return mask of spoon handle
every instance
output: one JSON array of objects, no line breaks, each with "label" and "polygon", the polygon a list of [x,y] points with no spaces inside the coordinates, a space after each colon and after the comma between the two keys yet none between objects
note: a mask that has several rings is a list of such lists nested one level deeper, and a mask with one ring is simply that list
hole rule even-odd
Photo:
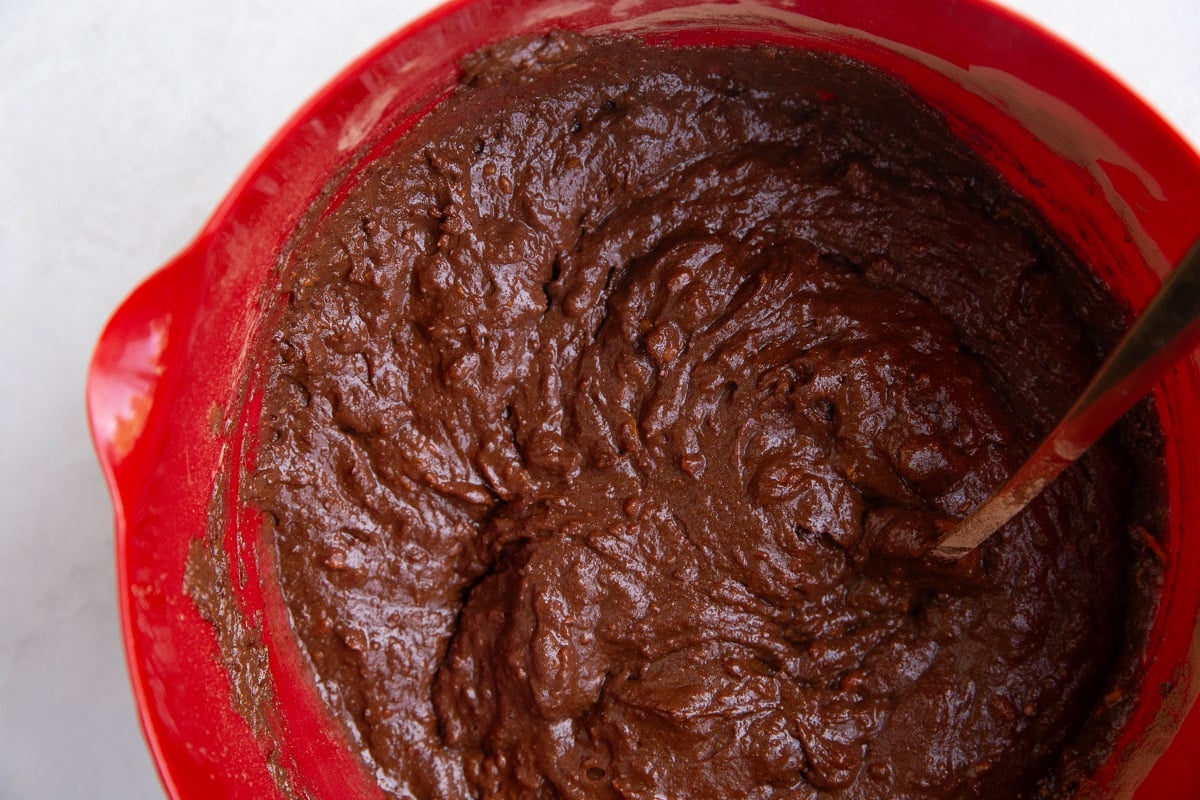
[{"label": "spoon handle", "polygon": [[1019,469],[968,516],[939,541],[932,553],[945,558],[958,558],[975,549],[1025,507],[1068,466],[1080,456],[1180,359],[1200,343],[1200,240],[1196,241],[1119,343],[1068,412]]}]

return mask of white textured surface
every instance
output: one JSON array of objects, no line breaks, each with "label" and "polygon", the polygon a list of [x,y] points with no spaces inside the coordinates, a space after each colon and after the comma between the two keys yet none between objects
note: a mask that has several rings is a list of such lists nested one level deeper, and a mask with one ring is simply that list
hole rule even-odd
[{"label": "white textured surface", "polygon": [[[0,0],[0,398],[6,411],[0,423],[0,800],[138,800],[162,797],[137,726],[122,659],[115,603],[110,507],[87,438],[83,407],[83,374],[92,344],[109,312],[135,284],[188,241],[253,154],[300,103],[351,58],[431,4],[428,0],[293,0],[284,4],[265,0],[108,0]],[[1192,0],[1010,0],[1008,4],[1037,19],[1093,56],[1154,104],[1192,140],[1200,144],[1200,4]]]}]

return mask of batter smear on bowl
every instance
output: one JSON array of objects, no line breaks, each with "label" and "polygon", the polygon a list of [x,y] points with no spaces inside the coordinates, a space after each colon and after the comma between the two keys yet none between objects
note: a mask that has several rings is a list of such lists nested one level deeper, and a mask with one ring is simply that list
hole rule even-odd
[{"label": "batter smear on bowl", "polygon": [[1099,700],[1123,634],[1125,454],[1110,444],[1091,453],[973,558],[940,569],[924,556],[942,524],[964,515],[1018,464],[1099,363],[1087,320],[1108,314],[1105,295],[1005,185],[949,133],[941,119],[887,76],[841,57],[771,49],[673,48],[555,35],[500,44],[465,60],[463,86],[367,169],[284,265],[287,302],[265,365],[262,445],[246,489],[269,523],[283,596],[324,698],[359,742],[383,789],[401,798],[1008,798],[1034,796]]}]

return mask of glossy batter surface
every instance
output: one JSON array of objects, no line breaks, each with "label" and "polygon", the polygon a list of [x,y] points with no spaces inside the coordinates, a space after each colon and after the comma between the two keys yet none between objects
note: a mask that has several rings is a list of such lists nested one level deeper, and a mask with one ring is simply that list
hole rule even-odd
[{"label": "glossy batter surface", "polygon": [[1120,483],[1112,455],[1100,452],[1069,473],[976,558],[941,570],[922,558],[942,523],[964,514],[1018,463],[1097,363],[1070,293],[1082,274],[1002,185],[955,142],[937,118],[886,77],[848,60],[771,50],[675,50],[561,36],[504,44],[468,59],[463,86],[368,170],[287,264],[288,305],[275,333],[264,386],[264,440],[248,487],[268,518],[285,599],[324,696],[360,741],[382,787],[400,798],[937,798],[1030,796],[1098,698],[1120,628]]}]

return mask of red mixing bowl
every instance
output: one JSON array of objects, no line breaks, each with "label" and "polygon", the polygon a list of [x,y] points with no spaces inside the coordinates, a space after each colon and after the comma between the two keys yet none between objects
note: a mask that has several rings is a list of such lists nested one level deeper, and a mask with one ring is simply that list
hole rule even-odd
[{"label": "red mixing bowl", "polygon": [[[1086,58],[1031,24],[981,0],[769,0],[700,4],[677,0],[623,0],[615,4],[567,0],[457,0],[401,30],[354,63],[295,115],[252,163],[190,246],[140,286],[115,312],[97,346],[87,382],[91,432],[115,505],[119,598],[127,660],[144,731],[168,794],[178,800],[260,800],[292,795],[342,799],[381,797],[336,724],[327,718],[290,630],[255,516],[238,504],[236,476],[252,457],[259,415],[249,371],[255,332],[274,299],[279,257],[302,217],[315,204],[335,203],[341,188],[454,86],[457,58],[495,39],[558,28],[635,33],[659,42],[716,44],[762,42],[848,53],[898,75],[947,116],[954,130],[1011,181],[1134,311],[1140,309],[1200,229],[1200,159],[1153,111]],[[1183,721],[1200,684],[1200,360],[1191,359],[1163,381],[1154,394],[1166,442],[1167,529],[1162,532],[1166,563],[1161,602],[1147,641],[1136,702],[1111,754],[1076,797],[1128,797],[1150,800],[1200,798],[1200,712]],[[225,519],[223,547],[231,575],[242,576],[233,594],[250,639],[262,640],[270,657],[251,688],[266,710],[253,726],[233,709],[231,679],[219,660],[217,637],[183,589],[189,547],[205,536],[210,512]]]}]

